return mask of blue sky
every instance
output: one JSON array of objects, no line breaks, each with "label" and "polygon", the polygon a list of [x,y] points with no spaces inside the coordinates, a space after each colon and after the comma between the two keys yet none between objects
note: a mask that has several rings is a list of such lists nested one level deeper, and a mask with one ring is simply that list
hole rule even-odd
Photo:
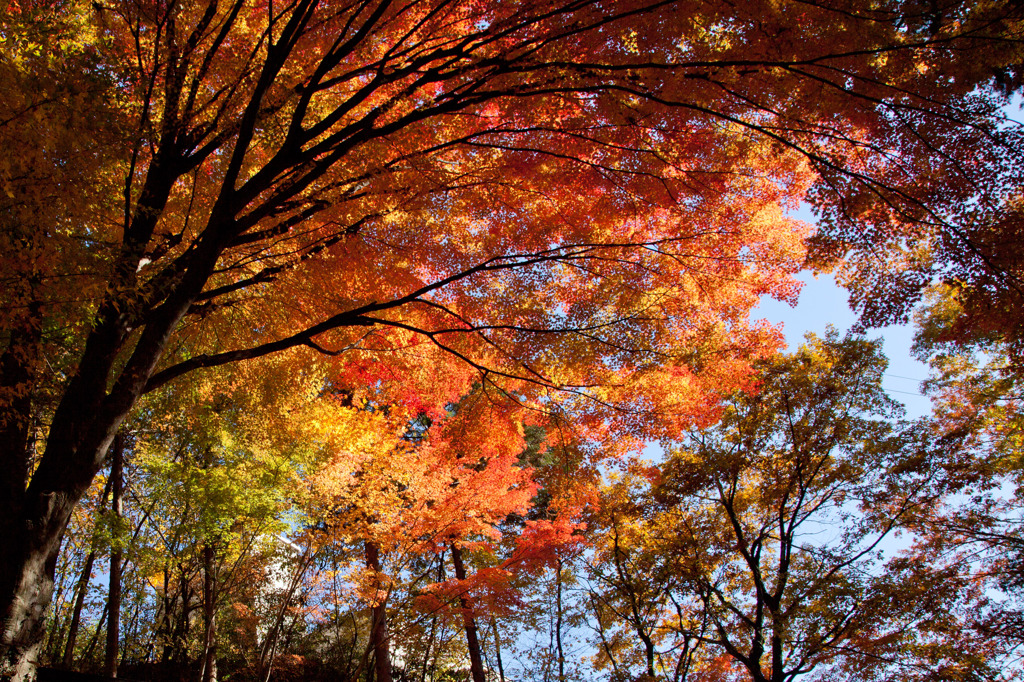
[{"label": "blue sky", "polygon": [[[795,349],[803,340],[804,334],[809,331],[822,336],[830,323],[842,333],[850,329],[856,320],[856,315],[849,309],[846,291],[839,287],[832,276],[805,273],[799,278],[805,283],[796,308],[764,296],[759,307],[752,312],[752,317],[766,319],[774,323],[781,322],[790,348]],[[883,337],[885,352],[890,362],[883,384],[893,398],[905,404],[909,419],[929,413],[929,400],[921,395],[920,382],[927,378],[928,368],[910,355],[913,333],[912,325],[892,325],[887,327],[869,331],[869,338]]]}]

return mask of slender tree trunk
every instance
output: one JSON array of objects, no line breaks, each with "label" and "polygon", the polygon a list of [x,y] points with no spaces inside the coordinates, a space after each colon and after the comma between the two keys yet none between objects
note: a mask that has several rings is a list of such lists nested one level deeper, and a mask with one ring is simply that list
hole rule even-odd
[{"label": "slender tree trunk", "polygon": [[[377,580],[378,592],[371,607],[372,625],[372,632],[371,636],[375,661],[374,660],[376,682],[393,682],[389,648],[389,637],[386,616],[386,597],[380,595],[379,580]],[[379,576],[381,569],[378,549],[372,542],[366,541],[365,546],[365,557],[367,567],[372,570]]]},{"label": "slender tree trunk", "polygon": [[[486,682],[480,646],[478,636],[478,629],[473,614],[471,601],[463,593],[459,598],[467,640],[467,646],[469,654],[473,682]],[[462,558],[461,549],[453,543],[451,551],[456,578],[461,581],[466,581],[466,572]]]},{"label": "slender tree trunk", "polygon": [[[131,601],[131,606],[128,617],[126,620],[127,626],[122,628],[123,638],[126,643],[132,643],[137,648],[141,641],[139,630],[140,600],[135,599]],[[124,660],[125,651],[122,651],[121,660]]]},{"label": "slender tree trunk", "polygon": [[95,548],[90,551],[78,583],[76,596],[62,660],[62,667],[70,668],[73,662],[74,651],[81,620],[81,612],[83,607],[97,552]]},{"label": "slender tree trunk", "polygon": [[[81,612],[83,608],[97,553],[96,543],[97,539],[94,534],[91,544],[91,548],[77,586],[76,597],[62,660],[62,667],[69,670],[73,663],[74,651],[81,620]],[[103,510],[106,506],[111,490],[113,477],[108,477],[98,509]]]},{"label": "slender tree trunk", "polygon": [[697,645],[693,638],[688,635],[685,635],[683,647],[679,654],[673,677],[673,682],[685,682],[688,677],[690,666],[694,651]]},{"label": "slender tree trunk", "polygon": [[[430,658],[434,645],[438,616],[434,615],[431,620],[431,627],[430,634],[424,656],[423,667],[420,682],[425,682],[429,665],[431,681],[434,677],[434,666]],[[445,559],[443,550],[438,557],[438,575],[437,580],[439,583],[445,581]]]},{"label": "slender tree trunk", "polygon": [[305,572],[313,562],[315,555],[311,547],[307,547],[300,557],[297,570],[293,575],[287,591],[276,616],[274,623],[261,644],[257,664],[258,669],[262,671],[262,682],[268,682],[270,677],[277,651],[281,633],[288,609]]},{"label": "slender tree trunk", "polygon": [[60,655],[57,650],[64,648],[62,644],[71,615],[65,613],[65,608],[69,601],[69,596],[73,598],[77,585],[77,581],[73,579],[71,567],[74,561],[75,549],[63,542],[59,555],[65,560],[57,565],[54,576],[60,576],[59,581],[55,582],[54,594],[49,613],[50,617],[47,627],[48,633],[47,641],[42,653],[43,658],[52,665],[57,661]]},{"label": "slender tree trunk", "polygon": [[[216,583],[215,550],[212,538],[207,537],[204,543],[202,552],[203,572],[203,609],[204,637],[198,677],[198,682],[216,682],[216,650],[215,646],[216,624],[215,618],[216,610]],[[213,448],[208,446],[205,450],[202,463],[203,469],[209,471],[214,465]]]},{"label": "slender tree trunk", "polygon": [[112,450],[111,475],[111,509],[117,523],[118,532],[113,539],[114,543],[110,559],[108,604],[109,604],[104,672],[108,677],[117,678],[119,652],[120,630],[122,551],[120,545],[120,522],[122,510],[123,465],[124,457],[125,439],[123,431],[119,431],[115,439]]},{"label": "slender tree trunk", "polygon": [[216,667],[216,649],[215,645],[216,625],[216,594],[215,553],[213,545],[208,542],[203,546],[203,569],[204,573],[203,594],[204,642],[202,658],[198,678],[200,682],[215,682],[217,674]]},{"label": "slender tree trunk", "polygon": [[282,622],[276,623],[272,633],[268,633],[268,638],[265,642],[265,647],[261,649],[260,666],[263,671],[262,682],[269,682],[276,656],[279,639],[279,627]]},{"label": "slender tree trunk", "polygon": [[592,592],[591,599],[597,624],[597,630],[604,652],[612,666],[614,677],[620,677],[620,672],[617,660],[615,658],[610,645],[606,637],[605,626],[602,620],[600,603],[599,605],[596,597]]},{"label": "slender tree trunk", "polygon": [[565,672],[564,668],[565,658],[562,637],[563,614],[562,597],[562,576],[563,562],[559,556],[556,566],[556,612],[555,637],[557,649],[558,661],[558,678],[559,682],[564,682],[565,678]]},{"label": "slender tree trunk", "polygon": [[430,658],[433,649],[436,631],[437,618],[436,616],[431,618],[431,623],[429,635],[427,640],[421,669],[420,682],[425,682],[429,668]]},{"label": "slender tree trunk", "polygon": [[104,631],[104,628],[108,614],[109,607],[109,603],[104,605],[104,608],[95,630],[88,643],[83,654],[82,660],[88,660],[92,658],[92,655],[98,643],[100,633]]},{"label": "slender tree trunk", "polygon": [[[184,566],[179,565],[179,582],[181,593],[181,609],[177,616],[173,638],[174,648],[172,659],[177,662],[182,670],[189,662],[189,656],[188,645],[191,626],[190,617],[191,612],[192,594],[189,584],[191,576],[186,573]],[[183,674],[182,679],[186,679]]]},{"label": "slender tree trunk", "polygon": [[173,600],[170,589],[171,579],[171,570],[170,563],[166,562],[163,569],[162,610],[160,621],[160,625],[154,629],[154,640],[159,635],[163,642],[160,660],[165,666],[170,661],[171,651],[170,640],[173,630],[172,618]]},{"label": "slender tree trunk", "polygon": [[119,550],[112,554],[110,562],[108,619],[106,635],[106,646],[104,664],[104,674],[109,677],[117,678],[119,655],[121,597],[121,572],[122,554]]},{"label": "slender tree trunk", "polygon": [[501,653],[501,644],[498,626],[495,617],[491,617],[491,624],[495,643],[496,661],[498,669],[500,682],[505,682],[502,658]]},{"label": "slender tree trunk", "polygon": [[57,656],[56,649],[59,644],[57,640],[59,633],[63,631],[65,624],[70,620],[66,617],[61,617],[60,612],[66,602],[58,594],[58,598],[54,600],[54,607],[52,610],[52,618],[48,628],[48,635],[44,650],[44,658],[52,662],[56,660]]},{"label": "slender tree trunk", "polygon": [[299,614],[293,614],[289,625],[285,632],[285,635],[283,641],[283,649],[287,651],[290,646],[294,635],[298,625],[302,619]]}]

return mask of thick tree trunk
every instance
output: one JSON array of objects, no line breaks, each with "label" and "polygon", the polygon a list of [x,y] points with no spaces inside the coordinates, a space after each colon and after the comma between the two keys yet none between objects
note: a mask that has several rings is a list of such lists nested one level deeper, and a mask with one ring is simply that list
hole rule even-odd
[{"label": "thick tree trunk", "polygon": [[[467,639],[467,648],[469,653],[471,670],[473,682],[486,682],[486,679],[478,636],[478,630],[472,610],[472,604],[464,593],[460,598],[460,604],[463,616],[463,621]],[[456,578],[461,581],[466,581],[466,573],[460,548],[453,544],[451,550]]]},{"label": "thick tree trunk", "polygon": [[[32,523],[16,523],[6,539],[7,556],[0,563],[0,594],[4,596],[0,650],[4,652],[0,664],[0,679],[10,679],[14,682],[25,682],[34,679],[34,672],[42,642],[45,611],[51,600],[56,565],[64,523],[60,523],[61,531],[35,534]],[[69,518],[73,503],[50,499],[49,504],[55,516]]]},{"label": "thick tree trunk", "polygon": [[[0,386],[10,387],[11,396],[3,402],[0,418],[0,546],[4,547],[6,556],[0,563],[0,678],[19,681],[34,679],[34,670],[42,643],[44,613],[52,596],[53,576],[64,525],[60,524],[60,533],[39,537],[36,523],[26,522],[22,513],[27,501],[26,491],[33,453],[29,452],[33,394],[40,351],[42,325],[38,301],[29,304],[29,313],[21,328],[13,330],[7,346],[0,358]],[[50,500],[50,506],[60,507],[59,501]]]},{"label": "thick tree trunk", "polygon": [[773,613],[773,619],[772,628],[773,632],[771,644],[772,648],[772,659],[771,682],[783,682],[787,676],[784,670],[784,659],[783,655],[784,649],[780,621],[777,614]]},{"label": "thick tree trunk", "polygon": [[[52,597],[53,579],[60,542],[73,511],[103,465],[108,448],[126,415],[143,393],[177,325],[206,283],[225,241],[211,236],[198,248],[174,289],[143,319],[131,319],[138,303],[136,295],[138,265],[165,205],[176,176],[164,172],[159,161],[154,161],[137,205],[137,216],[126,232],[124,247],[109,276],[110,294],[99,307],[75,369],[65,386],[52,416],[45,449],[33,472],[27,447],[32,411],[29,399],[35,382],[42,314],[30,305],[30,321],[12,337],[0,360],[0,388],[17,389],[18,397],[3,406],[8,413],[2,425],[6,439],[0,443],[0,538],[6,555],[0,565],[0,678],[20,682],[33,679],[41,642],[43,617]],[[174,138],[169,138],[168,147],[159,151],[161,157],[173,153]],[[142,329],[129,347],[132,326]],[[211,220],[227,220],[222,208]]]},{"label": "thick tree trunk", "polygon": [[20,327],[12,330],[7,346],[0,356],[0,387],[4,387],[4,399],[0,404],[0,485],[0,519],[16,519],[22,509],[33,457],[31,432],[32,417],[32,399],[35,391],[37,370],[42,349],[42,317],[40,303],[35,300],[34,287],[31,280],[24,283],[26,298],[31,301],[27,307],[27,313]]},{"label": "thick tree trunk", "polygon": [[[45,454],[32,477],[32,482],[22,496],[19,513],[14,516],[0,519],[0,546],[4,547],[6,555],[0,566],[0,678],[20,682],[33,679],[41,642],[44,614],[51,600],[55,570],[63,534],[74,509],[103,463],[103,459],[117,426],[123,417],[122,412],[103,437],[94,439],[87,452],[62,452],[49,458]],[[62,450],[61,438],[53,426],[46,454]]]},{"label": "thick tree trunk", "polygon": [[[375,660],[375,670],[376,682],[392,682],[392,673],[389,646],[389,637],[386,616],[386,598],[382,598],[378,595],[371,607],[372,625],[371,637]],[[367,567],[379,575],[381,572],[381,568],[378,549],[372,542],[366,541],[365,546],[365,557]]]}]

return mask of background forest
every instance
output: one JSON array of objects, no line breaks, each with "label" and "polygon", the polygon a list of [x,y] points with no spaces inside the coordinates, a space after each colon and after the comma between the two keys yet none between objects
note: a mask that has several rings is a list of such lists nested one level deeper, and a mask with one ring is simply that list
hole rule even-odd
[{"label": "background forest", "polygon": [[[427,0],[19,0],[0,7],[0,679],[29,682],[41,667],[149,680],[544,681],[1020,680],[1024,673],[1024,451],[1021,440],[1024,128],[1015,118],[1024,86],[1024,7],[1017,1],[905,0],[578,0],[563,3]],[[762,297],[794,304],[802,272],[832,272],[861,320],[851,333],[826,332],[785,353],[781,330],[756,316]],[[916,356],[929,365],[930,414],[911,420],[881,386],[888,364],[870,328],[913,322]],[[814,211],[814,224],[793,217],[801,206]]]}]

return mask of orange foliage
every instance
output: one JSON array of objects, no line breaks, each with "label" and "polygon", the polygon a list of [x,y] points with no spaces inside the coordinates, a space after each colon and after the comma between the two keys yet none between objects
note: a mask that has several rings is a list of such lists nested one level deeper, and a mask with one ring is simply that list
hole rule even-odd
[{"label": "orange foliage", "polygon": [[[720,396],[748,382],[750,361],[779,345],[779,330],[747,318],[762,294],[791,299],[809,227],[788,216],[819,179],[817,197],[848,217],[898,222],[938,194],[919,187],[952,187],[940,204],[968,197],[973,178],[954,173],[964,156],[990,147],[991,117],[963,103],[993,73],[1018,73],[1017,11],[1010,3],[956,3],[931,22],[917,9],[848,0],[814,4],[611,0],[607,2],[255,1],[69,0],[51,7],[20,1],[7,18],[0,76],[0,158],[1,338],[0,532],[12,554],[0,581],[4,628],[3,652],[30,639],[50,597],[35,572],[51,560],[72,511],[101,467],[110,440],[142,395],[188,373],[305,345],[346,365],[352,384],[420,382],[419,390],[394,390],[386,402],[433,415],[475,383],[571,409],[589,438],[637,443],[715,420]],[[435,468],[482,495],[494,491],[454,457],[393,447],[338,455],[340,469],[363,478],[337,490],[364,490],[378,519],[362,527],[387,528],[389,538],[485,532],[494,513],[482,506],[480,521],[454,520],[440,488],[424,498],[421,522],[393,520],[377,499],[398,498],[383,452],[403,463],[392,474],[412,489]],[[30,423],[50,424],[42,454],[29,453]],[[518,508],[529,482],[508,486],[498,507]],[[444,379],[425,394],[427,368]],[[514,477],[511,465],[495,454],[494,468]],[[448,363],[417,363],[440,353]]]}]

